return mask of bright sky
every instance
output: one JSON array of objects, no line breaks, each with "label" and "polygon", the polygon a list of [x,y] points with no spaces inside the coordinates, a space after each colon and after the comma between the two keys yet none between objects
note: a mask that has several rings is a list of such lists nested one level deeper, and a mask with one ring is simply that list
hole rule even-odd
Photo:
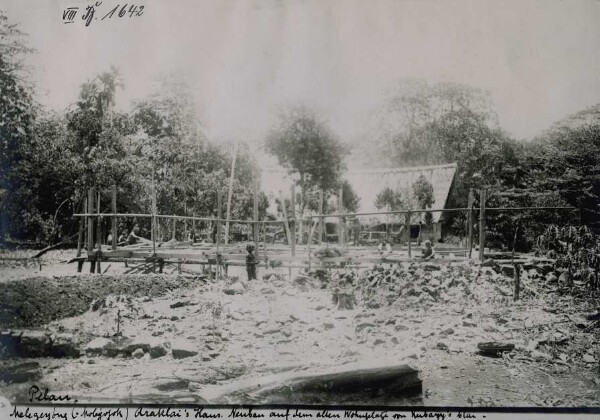
[{"label": "bright sky", "polygon": [[531,138],[556,120],[600,101],[600,2],[592,0],[439,1],[267,0],[139,0],[145,7],[142,17],[99,20],[119,2],[115,0],[103,0],[97,11],[98,20],[86,28],[78,15],[76,23],[62,24],[62,10],[70,5],[84,7],[92,2],[77,0],[1,0],[11,21],[20,23],[38,52],[34,60],[34,76],[42,93],[41,102],[61,109],[75,101],[80,84],[113,65],[120,69],[125,85],[118,104],[125,109],[132,100],[146,96],[160,72],[182,69],[187,76],[200,106],[201,117],[210,137],[260,141],[279,105],[300,102],[319,108],[340,137],[351,140],[362,131],[368,114],[402,78],[418,77],[433,82],[445,80],[466,83],[490,91],[502,127],[518,138]]}]

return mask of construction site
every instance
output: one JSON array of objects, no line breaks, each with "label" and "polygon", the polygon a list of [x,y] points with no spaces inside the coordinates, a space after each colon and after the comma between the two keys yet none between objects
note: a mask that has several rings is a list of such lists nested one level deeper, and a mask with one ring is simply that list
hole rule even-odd
[{"label": "construction site", "polygon": [[[2,259],[1,310],[4,393],[18,400],[24,396],[22,383],[34,382],[56,389],[57,377],[62,391],[88,403],[315,404],[339,404],[421,406],[566,406],[595,404],[598,393],[598,315],[592,302],[564,292],[570,285],[552,257],[494,250],[485,247],[486,212],[573,211],[570,207],[485,208],[485,191],[480,192],[479,208],[405,210],[392,212],[317,214],[303,220],[294,217],[268,221],[168,215],[118,213],[117,196],[111,196],[112,213],[100,213],[99,196],[90,191],[77,217],[80,222],[77,250],[45,250]],[[464,212],[468,220],[463,240],[457,245],[436,242],[428,256],[424,243],[434,239],[435,228],[426,236],[412,228],[422,213]],[[150,225],[151,239],[140,238],[135,244],[117,243],[119,219],[136,220],[135,225]],[[374,217],[401,220],[396,240],[389,240],[392,231],[365,234],[356,219]],[[223,230],[235,231],[247,233],[242,241],[225,240]],[[308,234],[304,241],[297,238],[301,220]],[[574,285],[584,291],[587,284]],[[292,185],[291,204],[295,209]]]},{"label": "construction site", "polygon": [[45,411],[44,404],[84,407],[264,407],[318,407],[422,411],[433,410],[597,413],[600,407],[600,112],[598,2],[583,0],[567,5],[559,0],[507,2],[354,0],[149,1],[138,4],[9,1],[0,10],[0,410],[11,406],[11,417],[34,416],[14,407]]}]

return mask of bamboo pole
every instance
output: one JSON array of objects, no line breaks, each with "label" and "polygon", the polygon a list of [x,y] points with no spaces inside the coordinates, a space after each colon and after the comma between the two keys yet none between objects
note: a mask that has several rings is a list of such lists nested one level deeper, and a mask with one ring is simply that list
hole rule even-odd
[{"label": "bamboo pole", "polygon": [[485,214],[486,210],[485,206],[486,196],[486,192],[483,188],[480,192],[480,211],[479,244],[479,257],[480,261],[484,261],[485,236],[485,221],[486,223]]},{"label": "bamboo pole", "polygon": [[[111,246],[112,250],[117,250],[117,217],[112,215],[112,224],[111,231],[112,241]],[[117,187],[113,183],[111,192],[112,200],[112,212],[117,214]]]},{"label": "bamboo pole", "polygon": [[255,245],[256,258],[259,259],[259,223],[258,225],[259,217],[258,206],[259,202],[258,197],[259,192],[258,179],[253,184],[253,222],[252,226],[253,230],[253,237]]},{"label": "bamboo pole", "polygon": [[[319,220],[319,243],[322,244],[324,235],[324,217],[320,215]],[[319,214],[323,215],[324,209],[324,194],[322,189],[320,189],[319,192]]]},{"label": "bamboo pole", "polygon": [[[222,199],[220,190],[217,190],[217,219],[221,220],[222,218],[222,207],[221,203]],[[217,232],[216,243],[217,251],[218,253],[220,247],[221,225],[220,221],[217,221]]]},{"label": "bamboo pole", "polygon": [[152,173],[151,205],[151,215],[152,213],[151,222],[151,236],[153,253],[152,264],[152,270],[154,274],[156,267],[155,259],[156,251],[157,227],[158,223],[156,216],[157,208],[157,204],[156,191],[154,177],[154,170]]},{"label": "bamboo pole", "polygon": [[472,257],[473,241],[473,215],[474,195],[474,191],[472,187],[469,192],[468,201],[468,207],[469,209],[467,213],[467,223],[468,247],[469,251],[468,255],[470,259]]},{"label": "bamboo pole", "polygon": [[101,200],[100,190],[98,188],[97,197],[97,207],[96,205],[98,215],[97,220],[97,258],[96,265],[97,273],[100,274],[102,273],[101,268],[101,256],[102,248],[101,250],[102,242],[102,225],[100,216]]},{"label": "bamboo pole", "polygon": [[295,186],[293,183],[291,186],[291,211],[292,219],[290,223],[291,241],[291,252],[292,256],[295,256],[296,246],[296,222],[295,217],[296,219],[295,196]]},{"label": "bamboo pole", "polygon": [[407,211],[405,218],[406,216],[407,236],[408,255],[409,256],[407,257],[412,258],[412,254],[411,233],[411,211]]},{"label": "bamboo pole", "polygon": [[338,224],[338,243],[341,249],[344,247],[344,230],[343,225],[344,221],[343,206],[343,190],[340,186],[338,193],[338,211],[340,214]]},{"label": "bamboo pole", "polygon": [[285,200],[281,191],[279,191],[280,201],[282,206],[283,220],[284,230],[285,228],[288,244],[291,244],[291,233],[289,224],[287,216],[287,211],[285,203]]},{"label": "bamboo pole", "polygon": [[229,221],[231,210],[231,206],[233,190],[233,183],[235,172],[238,144],[237,140],[234,144],[232,162],[229,181],[227,202],[226,217],[227,220],[225,226],[225,238],[224,243],[228,244],[229,239],[229,235],[230,221]]},{"label": "bamboo pole", "polygon": [[[80,257],[81,255],[84,242],[85,230],[86,219],[82,218],[80,221],[78,235],[77,253],[76,257]],[[78,259],[77,266],[77,273],[81,272],[83,267],[83,261]],[[83,212],[87,212],[87,198],[83,197],[82,204]]]}]

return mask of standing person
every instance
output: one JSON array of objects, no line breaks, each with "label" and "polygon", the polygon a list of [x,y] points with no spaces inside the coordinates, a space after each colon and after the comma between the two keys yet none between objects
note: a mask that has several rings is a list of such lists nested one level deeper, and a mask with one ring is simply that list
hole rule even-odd
[{"label": "standing person", "polygon": [[258,263],[257,259],[254,253],[254,245],[248,244],[246,247],[247,252],[246,259],[246,268],[248,277],[248,281],[257,279],[256,266]]}]

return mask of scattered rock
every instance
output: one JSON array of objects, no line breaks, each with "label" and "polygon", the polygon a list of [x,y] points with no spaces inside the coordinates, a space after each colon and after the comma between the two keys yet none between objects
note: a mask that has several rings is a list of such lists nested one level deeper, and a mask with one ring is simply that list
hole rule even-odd
[{"label": "scattered rock", "polygon": [[587,353],[583,355],[583,361],[587,363],[595,363],[596,361],[595,357],[592,355]]},{"label": "scattered rock", "polygon": [[397,331],[406,331],[410,329],[406,326],[401,324],[396,324],[394,328],[396,332]]},{"label": "scattered rock", "polygon": [[194,344],[188,341],[179,340],[174,342],[173,342],[171,346],[172,350],[172,355],[174,359],[181,359],[198,355],[198,350]]},{"label": "scattered rock", "polygon": [[435,348],[441,350],[448,350],[448,345],[443,342],[438,342]]},{"label": "scattered rock", "polygon": [[190,301],[178,301],[170,305],[170,308],[174,309],[175,308],[179,308],[181,307],[190,305]]},{"label": "scattered rock", "polygon": [[335,324],[331,323],[325,322],[327,323],[323,323],[323,325],[324,329],[329,330],[329,329],[333,329]]},{"label": "scattered rock", "polygon": [[168,342],[156,340],[152,340],[149,344],[150,344],[149,354],[151,358],[156,358],[164,356],[168,354],[168,350],[170,347],[170,343]]},{"label": "scattered rock", "polygon": [[145,353],[141,348],[138,348],[131,354],[133,358],[139,359],[143,357]]},{"label": "scattered rock", "polygon": [[236,282],[223,289],[223,292],[228,295],[243,294],[245,290],[244,286],[239,282]]},{"label": "scattered rock", "polygon": [[86,345],[85,349],[85,353],[89,355],[102,356],[114,357],[118,355],[119,349],[115,343],[111,340],[107,338],[102,337],[98,337]]},{"label": "scattered rock", "polygon": [[[359,324],[355,327],[355,331],[357,332],[361,332],[363,329],[368,328],[374,328],[375,326],[375,324],[367,322],[364,322]],[[398,327],[397,325],[396,328]]]},{"label": "scattered rock", "polygon": [[455,333],[453,332],[455,332],[453,328],[448,328],[444,330],[439,334],[444,335],[451,335]]}]

